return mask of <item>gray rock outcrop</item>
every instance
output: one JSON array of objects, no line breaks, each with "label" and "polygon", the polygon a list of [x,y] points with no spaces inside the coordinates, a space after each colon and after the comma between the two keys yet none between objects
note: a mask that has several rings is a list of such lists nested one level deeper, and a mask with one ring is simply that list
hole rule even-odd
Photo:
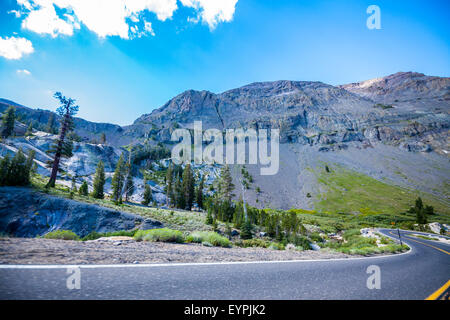
[{"label": "gray rock outcrop", "polygon": [[86,235],[93,231],[100,232],[112,232],[122,230],[128,230],[141,227],[143,229],[159,228],[163,225],[158,221],[149,219],[145,219],[140,216],[103,207],[96,205],[83,203],[68,199],[61,198],[37,192],[29,188],[17,187],[0,187],[0,232],[20,237],[34,237],[39,235],[43,235],[54,230],[71,230],[81,237]]}]

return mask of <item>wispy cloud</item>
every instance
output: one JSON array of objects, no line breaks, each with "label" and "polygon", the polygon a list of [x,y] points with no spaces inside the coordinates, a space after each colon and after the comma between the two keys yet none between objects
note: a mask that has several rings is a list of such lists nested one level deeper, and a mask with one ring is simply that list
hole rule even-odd
[{"label": "wispy cloud", "polygon": [[28,76],[32,74],[31,73],[29,70],[25,69],[19,69],[15,72],[18,72],[16,73],[20,75],[24,75]]},{"label": "wispy cloud", "polygon": [[16,60],[22,58],[23,55],[32,53],[34,50],[31,41],[24,38],[14,37],[8,37],[4,38],[0,37],[0,55],[7,59]]},{"label": "wispy cloud", "polygon": [[[155,35],[150,22],[146,21],[142,13],[147,12],[155,13],[157,20],[164,21],[173,17],[173,13],[178,9],[177,0],[56,0],[16,0],[21,7],[21,14],[17,17],[25,17],[22,23],[22,27],[40,34],[47,34],[53,37],[61,35],[71,36],[75,29],[79,29],[83,25],[101,37],[118,36],[124,39],[128,39],[146,34]],[[198,12],[198,17],[189,20],[197,22],[201,20],[213,30],[218,23],[231,21],[235,11],[235,6],[238,0],[181,0],[182,6],[193,8]],[[60,9],[57,13],[56,7]]]}]

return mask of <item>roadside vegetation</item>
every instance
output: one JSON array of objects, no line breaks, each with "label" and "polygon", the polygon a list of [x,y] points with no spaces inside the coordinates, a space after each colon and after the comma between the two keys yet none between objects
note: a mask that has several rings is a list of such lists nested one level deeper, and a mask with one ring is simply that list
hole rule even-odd
[{"label": "roadside vegetation", "polygon": [[404,251],[408,250],[408,246],[395,243],[392,239],[385,237],[381,237],[380,241],[380,245],[377,244],[377,239],[373,238],[363,237],[361,234],[359,229],[352,229],[344,232],[341,240],[332,240],[320,245],[324,248],[330,248],[340,252],[348,254],[367,255],[375,254],[380,253],[395,253]]},{"label": "roadside vegetation", "polygon": [[419,198],[410,203],[410,209],[395,214],[379,213],[366,209],[358,214],[348,213],[318,212],[313,210],[295,209],[287,210],[259,209],[246,205],[246,211],[242,202],[223,202],[217,197],[205,197],[204,204],[206,211],[191,211],[176,209],[163,209],[131,203],[117,204],[106,195],[100,199],[71,192],[71,188],[57,184],[53,189],[45,188],[45,178],[33,173],[31,180],[32,186],[38,190],[62,197],[71,197],[75,200],[86,202],[136,214],[161,221],[167,228],[142,231],[130,230],[111,233],[92,233],[80,240],[92,240],[102,237],[125,235],[140,241],[159,241],[181,243],[197,243],[209,246],[231,247],[232,246],[245,248],[254,247],[276,250],[294,250],[299,251],[315,249],[339,251],[347,254],[364,255],[401,252],[408,248],[394,243],[388,238],[382,240],[381,246],[377,245],[376,240],[364,237],[359,233],[359,229],[380,227],[387,228],[398,227],[412,230],[427,231],[426,227],[417,223],[419,210],[429,221],[441,218],[441,222],[448,222],[448,217],[438,214]]},{"label": "roadside vegetation", "polygon": [[69,230],[57,230],[48,233],[44,235],[44,238],[47,239],[68,240],[80,240],[79,236],[73,232]]}]

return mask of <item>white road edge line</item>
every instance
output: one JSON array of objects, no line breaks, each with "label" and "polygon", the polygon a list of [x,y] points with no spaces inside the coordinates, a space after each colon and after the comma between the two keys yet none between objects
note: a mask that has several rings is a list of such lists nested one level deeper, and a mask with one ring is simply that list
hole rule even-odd
[{"label": "white road edge line", "polygon": [[[412,247],[404,241],[403,242],[408,245],[410,249],[406,252],[398,254],[374,256],[367,257],[351,258],[321,259],[299,260],[264,261],[246,261],[224,262],[191,263],[165,263],[157,264],[159,263],[149,264],[108,264],[102,265],[100,264],[96,265],[92,264],[66,265],[0,265],[0,269],[55,269],[78,268],[88,269],[107,268],[152,267],[168,267],[191,266],[201,266],[224,265],[260,264],[287,263],[310,262],[348,261],[386,258],[393,257],[398,257],[412,252]],[[396,240],[398,240],[388,235],[384,235]]]}]

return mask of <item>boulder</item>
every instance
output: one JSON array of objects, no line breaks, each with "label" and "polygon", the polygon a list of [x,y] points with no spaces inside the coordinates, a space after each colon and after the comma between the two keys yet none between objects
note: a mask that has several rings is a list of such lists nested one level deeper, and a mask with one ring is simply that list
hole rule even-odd
[{"label": "boulder", "polygon": [[139,227],[140,230],[145,230],[154,229],[163,228],[163,224],[160,222],[156,220],[150,218],[146,218],[143,222]]}]

